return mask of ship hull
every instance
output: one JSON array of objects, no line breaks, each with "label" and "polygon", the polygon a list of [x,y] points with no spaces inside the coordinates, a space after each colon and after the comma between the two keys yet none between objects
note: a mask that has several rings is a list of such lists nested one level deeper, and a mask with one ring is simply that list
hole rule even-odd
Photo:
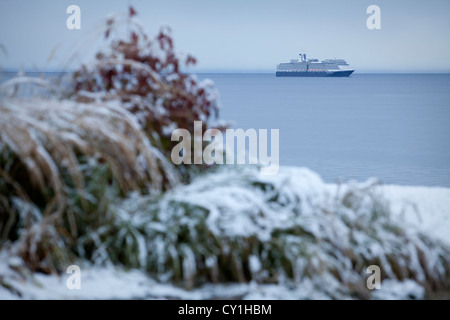
[{"label": "ship hull", "polygon": [[291,71],[287,72],[279,71],[276,72],[276,77],[348,77],[355,71],[353,70],[341,70],[339,71],[324,72],[298,71]]}]

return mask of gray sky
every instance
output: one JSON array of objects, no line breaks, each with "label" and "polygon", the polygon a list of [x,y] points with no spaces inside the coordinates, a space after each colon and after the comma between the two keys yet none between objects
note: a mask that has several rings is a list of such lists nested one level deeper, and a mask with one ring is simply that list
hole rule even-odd
[{"label": "gray sky", "polygon": [[[59,68],[67,61],[70,54],[96,32],[95,24],[112,12],[126,12],[128,4],[132,4],[139,13],[139,18],[150,34],[155,34],[163,24],[172,28],[177,51],[193,53],[199,61],[196,71],[234,71],[245,72],[262,71],[273,72],[277,63],[296,58],[299,52],[306,52],[309,57],[326,58],[344,58],[359,72],[450,72],[450,0],[444,0],[339,0],[291,0],[221,0],[130,0],[126,1],[86,0],[0,0],[0,42],[9,50],[6,58],[0,51],[0,66],[4,68],[16,67]],[[66,26],[67,14],[66,9],[71,3],[81,7],[81,30],[68,30]],[[381,7],[381,30],[368,30],[366,26],[367,15],[366,10],[371,3]],[[100,45],[100,38],[95,38],[79,51],[85,59],[92,56],[94,49]],[[56,47],[56,53],[50,63],[46,61]]]}]

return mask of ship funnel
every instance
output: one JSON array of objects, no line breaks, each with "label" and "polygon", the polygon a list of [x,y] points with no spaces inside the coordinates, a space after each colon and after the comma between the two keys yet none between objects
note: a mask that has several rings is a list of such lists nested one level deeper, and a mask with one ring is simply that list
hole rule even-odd
[{"label": "ship funnel", "polygon": [[300,61],[303,61],[301,62],[306,61],[306,54],[301,54],[300,52],[299,57],[300,57]]}]

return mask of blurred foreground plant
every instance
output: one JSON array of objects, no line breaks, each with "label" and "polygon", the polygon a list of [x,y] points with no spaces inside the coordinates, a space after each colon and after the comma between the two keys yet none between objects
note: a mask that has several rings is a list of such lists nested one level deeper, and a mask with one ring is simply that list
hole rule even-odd
[{"label": "blurred foreground plant", "polygon": [[[109,42],[109,49],[97,54],[95,63],[73,72],[71,81],[54,84],[48,81],[19,76],[2,85],[0,107],[0,246],[9,242],[20,243],[16,248],[31,268],[47,272],[64,270],[63,265],[76,255],[88,256],[99,243],[91,244],[81,248],[77,243],[78,239],[111,223],[114,219],[110,212],[110,202],[117,196],[124,196],[131,191],[154,196],[172,187],[183,177],[188,182],[192,173],[203,168],[199,166],[179,167],[178,172],[169,162],[172,143],[170,139],[172,131],[178,128],[192,129],[195,120],[203,120],[204,130],[218,114],[217,92],[210,81],[199,82],[195,77],[182,72],[180,67],[195,64],[196,59],[188,55],[182,63],[175,53],[169,30],[164,29],[153,39],[149,38],[134,18],[135,10],[130,8],[125,27],[126,35],[123,41],[119,37],[109,40],[123,26],[118,19],[111,18],[106,21],[105,37]],[[39,90],[27,90],[36,85]]]},{"label": "blurred foreground plant", "polygon": [[[73,88],[70,95],[78,101],[85,102],[119,100],[120,104],[137,117],[140,124],[148,136],[153,146],[157,147],[170,160],[171,151],[175,143],[171,141],[171,135],[174,130],[180,128],[193,132],[194,121],[202,121],[203,126],[202,132],[211,127],[221,130],[225,129],[226,125],[213,122],[218,118],[218,93],[210,80],[199,81],[195,76],[184,73],[183,69],[196,64],[196,59],[190,55],[181,58],[175,53],[173,41],[169,28],[163,28],[154,38],[150,38],[143,30],[140,24],[134,20],[135,10],[130,7],[126,35],[121,39],[114,38],[110,40],[111,36],[120,26],[120,22],[112,18],[108,19],[105,34],[105,38],[110,41],[109,50],[97,54],[95,63],[88,66],[84,65],[73,74]],[[201,169],[203,167],[191,165],[187,168],[183,166],[179,166],[187,182],[189,177],[189,171]]]},{"label": "blurred foreground plant", "polygon": [[[224,168],[195,179],[190,185],[170,190],[157,200],[147,197],[132,197],[115,207],[118,218],[109,230],[104,229],[96,237],[111,245],[99,248],[93,255],[101,262],[110,259],[121,262],[128,266],[145,270],[160,281],[180,284],[189,289],[209,283],[252,282],[263,284],[274,283],[280,285],[313,287],[315,292],[334,299],[360,298],[371,298],[371,292],[366,286],[366,267],[377,264],[382,270],[381,281],[391,280],[399,284],[403,281],[412,281],[428,296],[441,292],[450,293],[450,247],[427,236],[413,232],[395,220],[389,206],[374,181],[344,185],[331,192],[316,174],[306,169],[294,168],[281,168],[278,175],[263,177],[253,168]],[[127,251],[126,260],[119,258],[123,251]]]},{"label": "blurred foreground plant", "polygon": [[111,219],[108,215],[109,202],[117,196],[123,196],[130,191],[156,195],[176,184],[177,176],[160,152],[154,148],[133,117],[123,108],[105,104],[82,104],[69,101],[47,100],[23,100],[3,98],[0,103],[0,245],[9,240],[22,242],[19,252],[33,268],[45,270],[60,270],[55,261],[67,262],[67,257],[59,259],[68,254],[75,239],[90,230],[99,228]]}]

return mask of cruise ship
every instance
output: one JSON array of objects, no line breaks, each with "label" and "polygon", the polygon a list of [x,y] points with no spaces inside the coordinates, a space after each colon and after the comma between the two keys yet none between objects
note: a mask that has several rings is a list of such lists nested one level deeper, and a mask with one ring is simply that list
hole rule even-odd
[{"label": "cruise ship", "polygon": [[299,59],[293,59],[288,63],[281,63],[277,65],[276,74],[277,77],[349,77],[355,70],[348,68],[349,64],[343,59],[327,59],[320,61],[317,59],[307,59],[306,54],[299,54]]}]

